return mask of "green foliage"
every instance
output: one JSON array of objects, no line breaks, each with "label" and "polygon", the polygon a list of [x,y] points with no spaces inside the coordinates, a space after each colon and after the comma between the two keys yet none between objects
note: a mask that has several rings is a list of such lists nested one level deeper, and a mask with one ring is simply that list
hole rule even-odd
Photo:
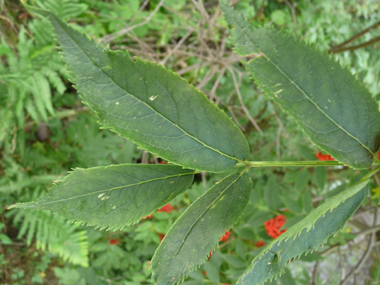
[{"label": "green foliage", "polygon": [[[303,252],[313,251],[330,236],[321,227],[337,233],[357,206],[347,206],[353,198],[365,194],[363,190],[350,198],[336,199],[344,194],[346,183],[353,185],[368,171],[359,172],[345,167],[327,168],[304,168],[320,163],[314,161],[317,150],[307,139],[291,116],[284,112],[250,82],[241,65],[236,63],[240,58],[231,56],[231,43],[225,39],[224,28],[228,26],[215,3],[166,0],[159,10],[154,10],[160,1],[127,0],[109,1],[36,0],[28,2],[51,11],[75,28],[111,45],[112,49],[128,47],[131,53],[143,56],[177,71],[219,105],[241,128],[253,153],[248,153],[247,145],[240,131],[218,110],[216,117],[227,122],[231,133],[223,126],[218,128],[222,134],[227,133],[242,144],[240,162],[231,155],[230,167],[239,162],[229,173],[260,163],[275,166],[267,168],[250,168],[243,177],[253,182],[254,190],[235,189],[251,198],[246,201],[237,201],[236,195],[224,198],[204,213],[208,220],[195,222],[185,238],[179,230],[192,223],[201,200],[224,183],[226,174],[197,174],[189,190],[168,186],[170,192],[180,193],[175,197],[149,195],[140,208],[129,199],[130,189],[118,173],[108,171],[127,167],[126,162],[165,163],[155,156],[144,151],[136,151],[133,144],[107,130],[99,131],[95,116],[87,114],[88,107],[82,107],[69,83],[64,63],[60,58],[55,67],[66,92],[56,92],[58,84],[48,79],[53,115],[45,108],[49,133],[47,141],[36,141],[34,118],[43,119],[32,95],[27,106],[24,101],[16,105],[9,100],[17,97],[17,84],[0,84],[0,114],[3,120],[0,129],[5,139],[0,145],[2,156],[0,160],[0,202],[4,208],[15,203],[36,208],[41,204],[20,202],[35,200],[52,180],[61,179],[38,203],[62,195],[70,200],[43,205],[57,208],[60,214],[74,221],[96,222],[100,228],[118,224],[122,229],[116,232],[87,230],[89,269],[69,262],[61,269],[63,261],[46,252],[44,257],[53,256],[50,266],[63,284],[101,284],[105,283],[151,284],[150,260],[162,236],[166,235],[156,253],[152,264],[155,277],[170,284],[189,278],[185,284],[235,284],[254,258],[253,273],[247,272],[247,281],[258,272],[267,272],[263,278],[278,278],[277,284],[306,284],[310,277],[303,263],[323,259],[315,252],[291,264],[289,269],[283,269]],[[235,8],[249,18],[253,27],[273,25],[287,29],[323,50],[343,41],[377,21],[377,14],[364,6],[377,4],[370,0],[357,3],[352,0],[340,3],[323,0],[297,3],[294,18],[288,6],[282,1],[239,2]],[[202,141],[212,138],[213,127],[202,125],[211,117],[201,111],[210,104],[202,94],[168,70],[119,51],[112,52],[90,42],[99,57],[86,50],[97,63],[103,59],[98,69],[89,61],[90,69],[128,83],[131,90],[142,90],[138,80],[124,76],[136,73],[135,69],[113,73],[106,67],[123,65],[144,69],[148,82],[163,77],[177,81],[175,99],[182,89],[190,91],[185,106],[197,106],[200,97],[201,107],[190,112],[196,116],[190,120]],[[24,270],[31,265],[13,266],[17,250],[26,252],[25,247],[19,247],[17,239],[22,241],[34,236],[27,252],[35,252],[35,245],[44,250],[49,249],[49,242],[42,248],[39,236],[24,214],[16,224],[9,214],[0,235],[0,243],[10,242],[0,247],[0,265],[11,262],[13,280],[7,280],[13,284],[37,284],[45,282],[44,272],[52,274],[43,260],[32,272]],[[334,56],[344,65],[348,65],[371,91],[378,90],[376,55],[368,47]],[[38,48],[37,56],[43,56],[51,52],[56,55],[52,24],[46,19],[27,19],[19,17],[25,28],[22,32],[31,50]],[[263,223],[280,214],[285,217],[287,232],[274,241],[267,233]],[[153,109],[164,93],[162,82],[140,94],[134,94],[128,99],[144,98]],[[156,211],[152,217],[135,225],[125,226],[132,219],[138,222],[141,211],[156,203],[153,210],[165,204],[166,198],[175,209],[171,212]],[[7,42],[6,55],[1,58],[0,73],[10,78],[18,73],[8,69],[8,58],[14,56],[19,59],[18,49],[6,38]],[[98,112],[120,127],[130,112],[141,110],[134,105],[124,112],[108,114],[98,97]],[[145,119],[141,147],[146,143],[162,143],[161,136],[168,137],[164,129],[148,142],[154,123]],[[329,239],[327,246],[354,243],[351,228],[347,227],[344,231]],[[207,157],[197,150],[187,157],[195,163],[191,168],[223,173],[228,168],[215,163],[219,170],[209,169],[206,162],[200,169],[196,158],[203,160]],[[178,166],[129,164],[129,169],[174,169],[187,173]],[[122,205],[129,205],[126,216],[117,215],[108,207],[111,199]],[[98,197],[106,186],[115,184],[127,191],[111,190],[110,195]],[[228,240],[216,246],[219,238],[233,223],[234,227]],[[379,199],[375,194],[363,204],[363,209],[378,205]],[[115,95],[98,86],[92,88],[99,97]],[[247,203],[246,207],[224,211],[234,201]],[[313,160],[295,168],[286,166],[287,160],[297,164],[299,159]],[[51,225],[51,216],[39,214],[39,224]],[[93,83],[82,78],[81,94],[87,103],[85,87]],[[93,202],[105,211],[82,212]],[[212,220],[215,215],[231,222],[230,226]],[[75,170],[62,180],[68,168],[102,166]],[[171,140],[170,147],[180,151],[185,146]],[[137,175],[144,181],[147,177],[138,171],[128,173],[129,178]],[[85,68],[77,64],[79,76],[72,75],[74,81],[81,77]],[[26,123],[24,128],[17,127],[15,114]],[[253,130],[252,121],[256,121],[262,130],[260,134]],[[315,204],[328,198],[333,197],[313,212]],[[117,36],[123,27],[132,27],[129,33]],[[261,254],[257,244],[271,244]],[[148,193],[157,191],[158,187],[149,182]],[[72,196],[76,191],[88,192],[84,197]],[[73,230],[73,235],[85,231],[81,225]],[[162,101],[161,110],[171,106],[171,102]],[[226,142],[221,140],[215,149],[224,149]],[[198,171],[190,170],[187,184]],[[180,113],[181,118],[188,118],[189,111],[185,110]],[[108,211],[112,214],[99,221],[99,217]],[[162,158],[180,164],[177,160],[168,159],[169,151]],[[144,199],[143,191],[138,191],[139,201]],[[177,254],[169,254],[176,249],[176,242],[180,245]],[[101,182],[94,178],[95,173],[102,177]],[[24,16],[22,9],[13,16]],[[67,205],[73,206],[72,211],[66,213]],[[374,194],[374,182],[368,186]],[[33,258],[38,259],[42,252],[38,251]],[[50,283],[59,283],[48,275]],[[335,279],[323,280],[334,285]],[[22,227],[23,237],[16,237]],[[206,263],[206,258],[215,248],[213,254]],[[125,199],[116,199],[115,192]],[[348,209],[344,216],[339,209]],[[76,34],[86,43],[86,37]],[[86,74],[88,80],[94,78],[91,74]],[[102,191],[97,197],[92,191]],[[20,254],[25,261],[31,258]],[[266,265],[267,257],[273,265]],[[139,22],[145,25],[134,28]],[[125,54],[122,60],[114,59]],[[269,163],[259,160],[276,160]]]},{"label": "green foliage", "polygon": [[283,234],[263,249],[263,251],[253,260],[251,265],[244,274],[240,278],[237,284],[263,284],[265,281],[274,279],[283,273],[285,267],[291,260],[299,258],[303,254],[313,252],[326,242],[327,238],[338,233],[362,203],[367,194],[365,186],[368,184],[369,180],[367,179],[330,198],[306,217],[302,220],[291,227]]},{"label": "green foliage", "polygon": [[88,248],[87,235],[85,231],[79,231],[75,230],[81,225],[69,223],[63,218],[46,211],[35,211],[31,212],[21,209],[16,211],[14,222],[18,222],[22,220],[22,224],[18,235],[18,239],[27,233],[27,244],[31,245],[34,235],[36,239],[36,245],[38,249],[47,250],[53,253],[59,254],[63,260],[86,267],[88,266]]},{"label": "green foliage", "polygon": [[339,63],[302,43],[298,42],[290,35],[268,28],[253,28],[236,12],[225,2],[225,1],[221,3],[228,23],[234,26],[232,33],[232,41],[238,54],[247,56],[257,52],[257,57],[247,63],[247,69],[256,81],[261,89],[268,93],[272,98],[276,102],[295,119],[309,137],[311,141],[340,161],[354,168],[369,168],[373,161],[374,155],[380,145],[380,114],[373,98],[364,86],[352,76],[348,70],[341,67]]},{"label": "green foliage", "polygon": [[174,284],[182,282],[187,274],[200,266],[214,250],[219,238],[237,222],[245,209],[251,193],[252,185],[250,179],[246,173],[235,173],[225,178],[202,195],[184,212],[171,228],[153,257],[152,262],[153,277],[158,284]]},{"label": "green foliage", "polygon": [[[4,51],[1,53],[6,55],[8,66],[0,68],[0,79],[6,87],[7,91],[5,99],[8,104],[17,106],[15,115],[18,124],[22,129],[24,126],[24,107],[35,121],[39,123],[40,117],[47,122],[48,114],[53,115],[54,111],[52,104],[50,84],[54,86],[60,95],[65,91],[65,87],[59,75],[65,74],[65,70],[62,64],[62,60],[56,51],[54,45],[46,46],[40,45],[40,42],[26,39],[25,28],[22,28],[19,35],[19,41],[17,46],[18,58],[12,51],[3,39],[0,48]],[[37,26],[32,24],[32,28]],[[0,134],[4,137],[6,134]]]},{"label": "green foliage", "polygon": [[136,223],[167,203],[188,188],[193,181],[194,171],[183,169],[177,166],[167,165],[148,165],[123,164],[110,166],[85,169],[76,169],[71,173],[52,187],[48,194],[35,202],[15,204],[15,207],[19,208],[48,210],[59,213],[69,219],[97,226],[103,229],[107,227],[111,230],[117,230],[129,225]]},{"label": "green foliage", "polygon": [[84,12],[88,9],[88,5],[83,3],[78,3],[78,0],[35,0],[35,4],[44,9],[51,11],[56,14],[61,18],[65,20],[69,20],[70,19],[78,16]]},{"label": "green foliage", "polygon": [[[34,39],[27,39],[24,26],[22,27],[18,36],[18,42],[16,51],[13,51],[3,38],[0,44],[0,56],[4,55],[6,60],[6,65],[0,64],[0,88],[2,96],[0,97],[1,103],[7,106],[15,106],[14,112],[9,109],[0,109],[0,115],[4,119],[0,131],[0,146],[10,132],[14,132],[15,125],[22,129],[24,128],[24,119],[26,114],[30,115],[37,124],[41,120],[47,122],[49,115],[55,115],[53,104],[52,94],[56,89],[57,95],[62,95],[66,89],[62,76],[67,78],[67,72],[62,59],[56,50],[54,40],[51,36],[53,32],[50,23],[46,20],[34,20],[29,23],[29,29],[34,34]],[[63,19],[68,20],[72,17],[77,16],[87,9],[87,5],[83,4],[77,4],[75,0],[50,0],[48,1],[35,1],[40,5],[60,15]]]},{"label": "green foliage", "polygon": [[[128,52],[106,50],[98,46],[83,35],[69,27],[55,15],[46,11],[29,8],[38,13],[47,16],[52,22],[65,58],[70,67],[71,76],[84,101],[97,113],[104,128],[109,128],[124,137],[134,142],[150,152],[158,155],[169,161],[186,167],[204,171],[222,172],[232,167],[238,162],[246,159],[249,151],[247,143],[243,135],[236,125],[200,92],[191,86],[184,80],[165,68],[137,58],[134,62]],[[201,125],[197,121],[205,121]]]}]

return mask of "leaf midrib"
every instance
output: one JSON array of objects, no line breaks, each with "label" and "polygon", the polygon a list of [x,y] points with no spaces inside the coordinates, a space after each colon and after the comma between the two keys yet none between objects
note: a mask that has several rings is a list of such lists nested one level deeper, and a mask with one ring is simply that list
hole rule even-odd
[{"label": "leaf midrib", "polygon": [[[89,61],[93,63],[93,65],[99,69],[105,76],[121,90],[128,95],[133,97],[137,100],[142,103],[147,107],[152,110],[157,114],[176,127],[181,131],[197,142],[213,151],[218,153],[221,155],[236,161],[241,162],[243,162],[241,160],[235,157],[229,156],[230,155],[224,153],[219,150],[212,147],[201,141],[197,138],[190,134],[172,121],[168,118],[164,116],[145,102],[141,100],[136,96],[133,95],[129,93],[125,90],[110,77],[88,56],[86,52],[82,50],[75,40],[69,34],[65,32],[67,36],[68,35],[72,41],[82,53],[82,54],[86,56]],[[57,21],[62,28],[61,23]],[[52,14],[54,17],[56,16]],[[113,51],[108,51],[111,52]]]},{"label": "leaf midrib", "polygon": [[196,172],[188,172],[190,173],[185,173],[167,176],[157,178],[143,181],[138,183],[135,183],[127,185],[119,186],[107,189],[97,191],[80,195],[72,197],[66,199],[62,199],[43,203],[38,203],[38,205],[45,205],[54,203],[58,203],[63,201],[67,201],[73,199],[75,199],[91,195],[96,194],[103,192],[116,190],[116,189],[133,187],[134,186],[161,180],[170,178],[183,176],[188,175],[192,175]]},{"label": "leaf midrib", "polygon": [[[166,276],[175,258],[180,250],[184,244],[187,237],[190,233],[190,232],[195,225],[201,218],[215,203],[215,202],[219,200],[220,198],[230,187],[232,185],[246,172],[244,171],[240,173],[238,177],[229,184],[212,202],[198,217],[193,223],[190,227],[183,239],[183,241],[178,248],[176,252],[173,256],[169,265],[165,273],[165,277]],[[187,211],[182,214],[184,215]],[[194,204],[196,202],[195,200]]]},{"label": "leaf midrib", "polygon": [[235,22],[239,25],[240,28],[247,37],[259,52],[263,55],[264,55],[267,60],[292,84],[318,109],[321,113],[340,129],[344,132],[349,136],[355,140],[366,149],[373,155],[372,151],[358,139],[343,128],[329,116],[312,100],[311,99],[301,87],[293,80],[281,69],[263,52],[261,50],[254,42],[254,41],[246,31],[239,23],[240,22],[236,20]]}]

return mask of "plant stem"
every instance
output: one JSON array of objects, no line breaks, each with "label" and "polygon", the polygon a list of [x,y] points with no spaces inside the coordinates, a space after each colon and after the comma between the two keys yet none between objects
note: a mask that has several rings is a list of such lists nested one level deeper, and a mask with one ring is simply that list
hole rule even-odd
[{"label": "plant stem", "polygon": [[237,167],[245,167],[243,166],[250,167],[277,167],[296,166],[312,167],[317,166],[338,166],[345,165],[340,162],[336,161],[243,161],[245,162],[238,163],[234,166]]},{"label": "plant stem", "polygon": [[376,167],[376,168],[372,170],[363,177],[360,181],[363,181],[370,178],[371,177],[379,171],[380,171],[380,166]]}]

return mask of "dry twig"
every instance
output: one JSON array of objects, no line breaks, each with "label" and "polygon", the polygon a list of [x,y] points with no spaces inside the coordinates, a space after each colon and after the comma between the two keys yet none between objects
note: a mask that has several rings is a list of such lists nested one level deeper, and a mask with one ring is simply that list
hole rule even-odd
[{"label": "dry twig", "polygon": [[295,36],[297,37],[298,32],[297,31],[297,25],[296,16],[296,12],[295,10],[298,4],[297,2],[296,2],[292,4],[288,1],[290,0],[284,0],[284,1],[289,8],[290,8],[292,16],[294,28]]},{"label": "dry twig", "polygon": [[[344,285],[347,284],[350,279],[355,276],[359,273],[361,268],[369,257],[372,249],[375,245],[376,241],[376,231],[372,231],[372,233],[369,239],[366,250],[363,255],[359,262],[357,264],[350,272],[340,283],[340,285]],[[373,227],[375,227],[377,223],[377,210],[376,208],[374,212]]]},{"label": "dry twig", "polygon": [[329,51],[329,52],[336,53],[336,51],[341,49],[347,45],[348,44],[358,39],[373,29],[375,29],[379,27],[380,26],[380,22],[378,22],[358,33],[346,41],[338,45],[332,47]]},{"label": "dry twig", "polygon": [[242,108],[244,112],[257,131],[262,135],[262,132],[260,128],[256,122],[249,113],[249,112],[244,103],[240,92],[239,85],[237,82],[235,74],[231,67],[227,67],[227,68],[230,72],[233,78],[234,86]]},{"label": "dry twig", "polygon": [[101,40],[104,45],[113,41],[118,37],[125,35],[132,31],[134,29],[138,27],[143,26],[149,22],[158,11],[163,4],[165,0],[161,0],[149,16],[142,22],[129,27],[127,27],[117,32],[107,35],[100,39]]},{"label": "dry twig", "polygon": [[170,50],[168,54],[166,56],[160,63],[161,65],[165,65],[167,61],[180,47],[187,39],[195,30],[195,28],[191,28],[185,36],[181,38],[181,39],[176,45],[173,50]]}]

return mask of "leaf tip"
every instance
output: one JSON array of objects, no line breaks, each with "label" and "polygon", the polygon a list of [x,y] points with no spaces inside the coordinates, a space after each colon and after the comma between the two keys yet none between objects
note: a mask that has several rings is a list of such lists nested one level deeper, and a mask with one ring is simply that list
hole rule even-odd
[{"label": "leaf tip", "polygon": [[7,210],[10,210],[17,207],[17,204],[13,204],[9,206],[8,205]]}]

